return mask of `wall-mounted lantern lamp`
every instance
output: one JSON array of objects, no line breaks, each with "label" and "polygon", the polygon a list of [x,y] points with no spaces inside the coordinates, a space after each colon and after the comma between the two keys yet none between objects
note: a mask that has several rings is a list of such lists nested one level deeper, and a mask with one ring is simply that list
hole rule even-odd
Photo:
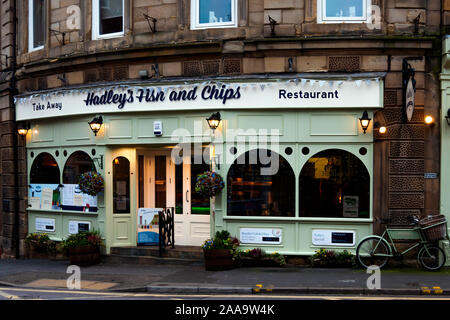
[{"label": "wall-mounted lantern lamp", "polygon": [[219,112],[217,112],[213,114],[208,118],[206,119],[211,130],[215,131],[215,129],[217,129],[220,124],[221,120],[221,116]]},{"label": "wall-mounted lantern lamp", "polygon": [[92,121],[88,122],[89,125],[91,129],[94,132],[95,136],[96,136],[99,130],[100,130],[103,123],[103,119],[102,116],[96,116]]},{"label": "wall-mounted lantern lamp", "polygon": [[23,137],[26,136],[30,128],[30,125],[28,123],[20,122],[18,123],[17,124],[17,132],[19,135]]},{"label": "wall-mounted lantern lamp", "polygon": [[434,123],[434,118],[430,115],[426,115],[428,116],[425,116],[424,120],[425,124],[429,126],[433,126],[435,122]]},{"label": "wall-mounted lantern lamp", "polygon": [[371,120],[368,115],[368,113],[365,109],[361,118],[359,118],[361,126],[363,130],[363,131],[365,135],[368,128]]}]

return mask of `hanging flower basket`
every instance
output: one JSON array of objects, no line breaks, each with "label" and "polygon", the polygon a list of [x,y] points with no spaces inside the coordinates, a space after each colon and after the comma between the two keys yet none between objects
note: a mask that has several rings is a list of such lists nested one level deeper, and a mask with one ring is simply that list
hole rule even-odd
[{"label": "hanging flower basket", "polygon": [[195,187],[195,191],[200,194],[209,198],[214,197],[218,193],[224,188],[224,182],[222,177],[218,173],[210,171],[207,171],[199,175],[198,175]]},{"label": "hanging flower basket", "polygon": [[82,174],[79,178],[79,187],[82,192],[92,196],[95,196],[102,191],[103,191],[104,187],[104,180],[102,176],[97,172],[93,171],[89,171]]}]

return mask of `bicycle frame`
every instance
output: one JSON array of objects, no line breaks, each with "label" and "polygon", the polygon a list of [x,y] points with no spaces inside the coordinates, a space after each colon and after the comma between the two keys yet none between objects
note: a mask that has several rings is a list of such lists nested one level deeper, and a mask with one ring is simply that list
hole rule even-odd
[{"label": "bicycle frame", "polygon": [[[391,250],[391,254],[385,256],[392,257],[400,255],[403,255],[417,248],[418,247],[423,246],[427,247],[428,242],[424,235],[421,227],[415,227],[408,229],[402,229],[386,228],[381,236],[379,241],[374,249],[376,250],[380,242],[384,240],[389,246]],[[403,251],[399,251],[396,246],[393,239],[396,239],[392,236],[394,232],[408,233],[412,233],[419,236],[411,239],[418,239],[415,243]],[[379,256],[384,256],[383,254]]]}]

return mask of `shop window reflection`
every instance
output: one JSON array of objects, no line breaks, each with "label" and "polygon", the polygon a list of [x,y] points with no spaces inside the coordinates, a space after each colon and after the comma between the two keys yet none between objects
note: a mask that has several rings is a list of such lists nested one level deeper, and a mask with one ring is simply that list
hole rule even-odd
[{"label": "shop window reflection", "polygon": [[[227,214],[230,216],[282,216],[293,217],[295,213],[295,178],[294,173],[288,161],[278,154],[272,151],[263,149],[255,149],[247,152],[236,159],[229,170],[227,178]],[[261,158],[265,154],[271,161]],[[274,170],[263,170],[272,166]]]},{"label": "shop window reflection", "polygon": [[113,160],[113,213],[130,213],[130,163],[128,159],[124,157],[118,157]]},{"label": "shop window reflection", "polygon": [[303,167],[299,179],[299,210],[300,217],[346,218],[368,218],[370,210],[370,175],[362,161],[354,155],[346,151],[337,149],[329,149],[318,153],[311,157]]},{"label": "shop window reflection", "polygon": [[75,151],[68,159],[64,167],[63,174],[63,184],[77,184],[79,176],[84,173],[90,171],[96,171],[95,166],[90,156],[86,153],[82,151]]},{"label": "shop window reflection", "polygon": [[51,154],[45,152],[40,154],[39,154],[33,162],[30,173],[30,183],[34,184],[38,183],[51,184],[60,184],[60,172],[59,167],[56,161]]}]

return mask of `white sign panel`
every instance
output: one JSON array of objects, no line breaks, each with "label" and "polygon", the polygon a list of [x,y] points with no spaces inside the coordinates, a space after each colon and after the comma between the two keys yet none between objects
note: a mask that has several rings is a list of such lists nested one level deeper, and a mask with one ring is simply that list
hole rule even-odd
[{"label": "white sign panel", "polygon": [[90,230],[91,223],[88,221],[69,221],[68,228],[70,229],[68,230],[69,234],[77,234],[77,233]]},{"label": "white sign panel", "polygon": [[357,218],[359,213],[359,196],[344,196],[343,199],[343,215],[344,217],[348,217]]},{"label": "white sign panel", "polygon": [[312,232],[312,244],[316,246],[348,246],[350,247],[355,245],[355,231],[337,230],[323,230],[313,229]]},{"label": "white sign panel", "polygon": [[16,96],[17,121],[62,116],[105,113],[181,110],[222,109],[239,109],[312,108],[379,108],[383,106],[380,97],[382,82],[376,78],[361,80],[329,80],[297,79],[281,80],[270,82],[224,83],[212,82],[200,84],[183,84],[152,86],[143,87],[131,84],[127,86],[103,87],[66,90],[60,90],[48,93]]},{"label": "white sign panel", "polygon": [[35,221],[35,227],[36,231],[54,232],[55,230],[55,219],[43,218],[36,218]]},{"label": "white sign panel", "polygon": [[240,242],[244,244],[282,244],[282,229],[274,229],[252,228],[240,228]]}]

